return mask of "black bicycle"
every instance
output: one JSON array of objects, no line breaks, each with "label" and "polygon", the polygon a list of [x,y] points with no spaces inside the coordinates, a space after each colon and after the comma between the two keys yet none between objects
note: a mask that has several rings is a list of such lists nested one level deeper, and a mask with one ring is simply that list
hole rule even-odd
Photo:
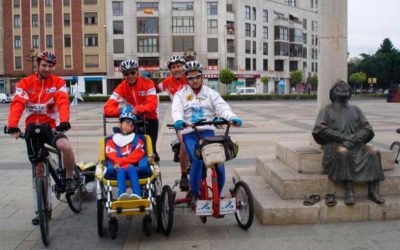
[{"label": "black bicycle", "polygon": [[[397,146],[397,153],[395,159],[395,163],[398,164],[399,164],[399,160],[398,159],[400,152],[400,141],[395,141],[391,144],[390,149],[390,150],[394,151],[392,150],[395,149]],[[400,134],[400,128],[395,131]]]},{"label": "black bicycle", "polygon": [[[49,221],[51,218],[52,212],[51,191],[53,191],[57,199],[65,203],[65,200],[61,200],[61,196],[66,190],[66,172],[64,166],[63,167],[62,155],[60,151],[46,144],[43,144],[38,153],[38,155],[35,160],[36,164],[32,164],[32,170],[35,186],[36,201],[35,208],[38,215],[42,241],[45,246],[48,246],[50,237],[49,230]],[[74,192],[65,195],[65,199],[71,209],[74,213],[78,213],[82,210],[83,190],[83,182],[78,167],[75,165],[73,172],[73,176],[76,186]],[[39,175],[36,174],[36,165],[42,163],[43,163],[43,172]],[[48,129],[48,126],[37,126],[35,132],[40,133],[39,129]],[[10,134],[6,126],[3,133]],[[50,175],[53,179],[55,184],[51,186],[51,180]],[[25,139],[25,134],[21,133],[20,138]],[[56,155],[57,161],[52,158],[51,154]],[[57,134],[61,132],[51,131],[55,134]]]}]

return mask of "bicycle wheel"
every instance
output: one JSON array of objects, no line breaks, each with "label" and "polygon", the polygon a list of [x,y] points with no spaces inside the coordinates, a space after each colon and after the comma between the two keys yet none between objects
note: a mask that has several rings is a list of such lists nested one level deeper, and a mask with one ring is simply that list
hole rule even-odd
[{"label": "bicycle wheel", "polygon": [[48,194],[46,185],[47,181],[47,177],[43,176],[37,176],[36,179],[36,190],[37,206],[40,228],[41,235],[42,241],[45,246],[48,246],[50,237],[49,234],[49,214],[48,216],[49,209],[47,200],[48,198]]},{"label": "bicycle wheel", "polygon": [[171,231],[172,230],[174,211],[174,206],[172,198],[172,190],[169,185],[165,185],[162,190],[160,202],[161,209],[158,218],[158,224],[162,226],[161,227],[163,234],[167,236]]},{"label": "bicycle wheel", "polygon": [[82,207],[83,193],[83,189],[80,177],[79,171],[77,168],[77,166],[74,167],[73,178],[74,179],[76,186],[76,188],[73,194],[67,194],[66,197],[68,204],[70,208],[74,213],[78,213],[81,211]]},{"label": "bicycle wheel", "polygon": [[242,181],[238,181],[240,182],[237,182],[234,188],[234,192],[236,200],[236,204],[237,208],[236,207],[235,217],[238,223],[238,224],[242,229],[247,230],[252,224],[254,216],[254,211],[253,196],[250,190],[250,189],[246,183]]}]

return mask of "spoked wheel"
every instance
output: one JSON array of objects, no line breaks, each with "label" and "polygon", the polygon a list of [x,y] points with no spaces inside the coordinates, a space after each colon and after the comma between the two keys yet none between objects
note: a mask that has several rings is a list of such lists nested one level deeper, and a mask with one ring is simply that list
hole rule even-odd
[{"label": "spoked wheel", "polygon": [[165,185],[162,190],[160,204],[160,213],[158,217],[158,224],[161,225],[161,228],[164,235],[168,235],[171,232],[173,223],[174,210],[174,206],[172,196],[172,190],[169,185]]},{"label": "spoked wheel", "polygon": [[73,174],[73,178],[75,182],[76,188],[74,192],[74,193],[65,195],[69,206],[74,213],[78,213],[80,212],[82,208],[83,192],[82,182],[81,181],[79,171],[77,167],[76,165],[74,168]]},{"label": "spoked wheel", "polygon": [[109,228],[111,236],[111,239],[115,240],[117,235],[118,229],[118,221],[115,217],[111,217],[113,218],[110,218],[109,223]]},{"label": "spoked wheel", "polygon": [[254,210],[253,197],[249,187],[248,186],[245,182],[241,181],[237,182],[234,188],[234,192],[236,200],[236,204],[237,208],[236,209],[235,216],[239,226],[243,229],[246,230],[251,226],[253,221],[254,215]]},{"label": "spoked wheel", "polygon": [[49,211],[51,210],[47,201],[48,200],[47,198],[48,194],[46,184],[46,178],[48,177],[42,176],[37,176],[36,179],[36,194],[38,210],[38,214],[41,234],[42,241],[45,246],[48,246],[50,237],[49,234]]},{"label": "spoked wheel", "polygon": [[152,233],[152,219],[150,215],[145,215],[143,219],[143,229],[144,233],[148,238]]}]

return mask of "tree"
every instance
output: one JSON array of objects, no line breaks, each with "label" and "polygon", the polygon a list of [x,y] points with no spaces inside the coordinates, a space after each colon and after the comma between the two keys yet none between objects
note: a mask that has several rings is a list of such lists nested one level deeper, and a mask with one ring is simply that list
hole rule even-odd
[{"label": "tree", "polygon": [[301,83],[303,76],[302,72],[300,70],[297,70],[290,72],[290,82],[292,86],[296,85],[300,83]]},{"label": "tree", "polygon": [[219,73],[219,81],[225,84],[230,84],[235,78],[235,74],[230,70],[226,68],[222,69]]},{"label": "tree", "polygon": [[354,83],[356,85],[360,85],[361,90],[362,88],[362,83],[364,83],[366,81],[367,77],[365,73],[363,72],[356,72],[358,73],[353,73],[349,78],[350,82]]},{"label": "tree", "polygon": [[263,84],[267,84],[269,80],[269,77],[267,76],[262,76],[260,79]]},{"label": "tree", "polygon": [[318,82],[318,78],[317,74],[314,74],[314,76],[313,74],[309,80],[310,86],[311,84],[311,89],[313,90],[317,90]]},{"label": "tree", "polygon": [[384,42],[380,45],[380,47],[376,53],[382,53],[389,54],[397,52],[397,51],[394,47],[390,39],[386,38],[382,41]]}]

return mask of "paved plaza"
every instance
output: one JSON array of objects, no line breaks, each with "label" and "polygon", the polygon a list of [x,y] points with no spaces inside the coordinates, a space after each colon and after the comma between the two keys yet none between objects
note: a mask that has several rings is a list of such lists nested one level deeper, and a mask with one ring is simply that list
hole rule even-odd
[{"label": "paved plaza", "polygon": [[[400,249],[400,221],[382,221],[334,224],[268,226],[260,224],[256,217],[252,227],[246,232],[239,228],[233,215],[220,219],[209,218],[206,225],[188,209],[179,208],[175,210],[174,223],[171,234],[166,237],[154,231],[150,237],[143,236],[142,227],[142,216],[135,217],[131,220],[118,216],[119,228],[117,239],[112,240],[107,229],[103,238],[99,237],[97,233],[95,197],[87,194],[82,212],[76,216],[69,208],[67,204],[53,199],[54,214],[50,224],[50,232],[51,236],[49,249],[214,249]],[[318,111],[315,99],[308,101],[233,101],[229,103],[238,116],[243,118],[245,125],[241,128],[234,128],[230,131],[234,141],[238,141],[240,148],[238,158],[226,164],[227,175],[224,193],[231,185],[232,167],[254,167],[257,155],[275,154],[275,144],[279,141],[310,141],[310,133]],[[16,141],[0,133],[0,249],[40,249],[44,247],[41,241],[39,227],[31,226],[31,220],[34,216],[31,171],[27,160],[25,144],[21,139]],[[77,161],[96,161],[99,153],[99,140],[103,132],[102,121],[102,103],[79,103],[78,107],[72,107],[71,122],[73,127],[67,134],[73,146]],[[368,99],[351,102],[361,107],[375,130],[375,137],[371,144],[387,150],[392,141],[400,137],[394,130],[400,127],[400,103],[388,103],[383,99]],[[164,101],[160,106],[160,131],[157,146],[161,159],[160,166],[163,177],[163,184],[174,185],[174,180],[180,177],[179,165],[172,161],[173,156],[169,145],[175,132],[165,127],[167,123],[172,123],[170,107],[170,103]],[[0,104],[0,126],[5,125],[9,108],[9,104]]]}]

